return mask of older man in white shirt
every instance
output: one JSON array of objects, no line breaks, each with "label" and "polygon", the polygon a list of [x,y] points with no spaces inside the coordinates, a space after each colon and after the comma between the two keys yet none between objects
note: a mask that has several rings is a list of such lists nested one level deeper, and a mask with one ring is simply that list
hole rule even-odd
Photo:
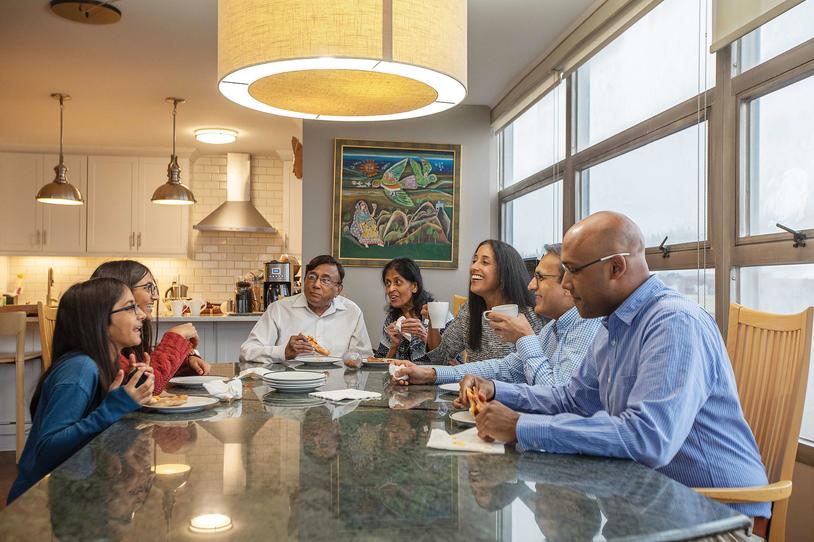
[{"label": "older man in white shirt", "polygon": [[330,255],[321,255],[312,259],[305,268],[303,293],[272,303],[261,317],[240,349],[240,359],[244,361],[279,361],[292,359],[299,355],[311,354],[314,350],[306,337],[311,336],[332,355],[341,356],[347,352],[357,352],[366,357],[373,353],[361,309],[352,301],[340,295],[344,276],[343,266]]}]

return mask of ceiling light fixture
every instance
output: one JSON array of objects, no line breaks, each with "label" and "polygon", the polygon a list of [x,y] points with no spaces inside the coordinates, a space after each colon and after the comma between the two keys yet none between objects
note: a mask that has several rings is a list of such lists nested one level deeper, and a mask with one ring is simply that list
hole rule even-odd
[{"label": "ceiling light fixture", "polygon": [[467,91],[467,0],[431,2],[424,0],[384,0],[303,2],[294,0],[218,0],[218,66],[219,90],[227,98],[241,105],[267,113],[298,118],[340,121],[371,121],[400,119],[433,114],[455,106],[463,100]]},{"label": "ceiling light fixture", "polygon": [[235,142],[237,138],[238,132],[230,129],[212,128],[207,128],[203,129],[196,129],[194,133],[196,140],[204,143],[213,144],[227,144]]},{"label": "ceiling light fixture", "polygon": [[50,3],[50,9],[57,15],[69,20],[81,23],[98,25],[111,24],[118,22],[121,18],[122,14],[120,10],[110,4],[117,0],[98,1],[100,0],[52,0]]},{"label": "ceiling light fixture", "polygon": [[60,106],[60,137],[59,164],[54,167],[55,177],[53,181],[43,186],[37,193],[36,198],[38,202],[49,204],[68,205],[82,205],[84,202],[80,191],[73,185],[67,181],[67,174],[68,168],[64,165],[63,146],[63,115],[64,101],[70,100],[70,96],[62,93],[51,93],[52,98],[58,99]]},{"label": "ceiling light fixture", "polygon": [[182,98],[169,97],[164,100],[173,104],[172,116],[173,118],[173,147],[167,172],[168,178],[167,182],[159,186],[154,192],[151,199],[152,203],[170,205],[190,205],[197,202],[191,190],[179,180],[181,171],[177,161],[176,148],[176,115],[177,105],[186,101]]}]

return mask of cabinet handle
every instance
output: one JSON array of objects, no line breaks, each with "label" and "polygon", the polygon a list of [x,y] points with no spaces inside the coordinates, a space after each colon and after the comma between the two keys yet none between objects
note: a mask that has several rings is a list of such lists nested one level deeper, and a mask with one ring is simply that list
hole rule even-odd
[{"label": "cabinet handle", "polygon": [[140,248],[141,244],[142,234],[140,231],[137,236],[137,248]]},{"label": "cabinet handle", "polygon": [[42,229],[42,243],[43,245],[47,245],[47,230]]},{"label": "cabinet handle", "polygon": [[130,236],[129,237],[129,246],[132,248],[134,245],[134,238],[135,232],[131,232]]},{"label": "cabinet handle", "polygon": [[38,228],[36,231],[36,244],[39,245],[41,244],[41,232]]}]

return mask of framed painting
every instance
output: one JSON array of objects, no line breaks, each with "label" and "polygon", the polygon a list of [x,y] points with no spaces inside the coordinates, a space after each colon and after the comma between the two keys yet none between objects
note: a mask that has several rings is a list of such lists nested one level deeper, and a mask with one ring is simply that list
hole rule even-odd
[{"label": "framed painting", "polygon": [[412,258],[423,268],[454,269],[458,266],[461,145],[400,143],[335,139],[334,172],[332,254],[345,266],[381,266],[392,258],[403,256]]}]

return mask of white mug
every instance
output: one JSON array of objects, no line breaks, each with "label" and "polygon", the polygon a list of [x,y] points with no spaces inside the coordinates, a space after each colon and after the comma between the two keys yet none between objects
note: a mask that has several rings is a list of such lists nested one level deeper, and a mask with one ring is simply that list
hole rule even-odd
[{"label": "white mug", "polygon": [[184,310],[188,305],[185,300],[172,300],[170,304],[172,311],[172,316],[182,316]]},{"label": "white mug", "polygon": [[518,305],[514,304],[507,304],[493,307],[491,310],[488,310],[483,313],[487,320],[489,319],[489,313],[493,312],[497,312],[505,315],[510,318],[518,317],[519,312]]},{"label": "white mug", "polygon": [[445,326],[447,317],[449,310],[449,302],[428,302],[428,310],[432,328],[435,329],[440,329]]},{"label": "white mug", "polygon": [[191,316],[200,316],[202,309],[206,306],[206,302],[201,299],[192,299],[187,302],[188,307],[190,308],[190,312]]}]

